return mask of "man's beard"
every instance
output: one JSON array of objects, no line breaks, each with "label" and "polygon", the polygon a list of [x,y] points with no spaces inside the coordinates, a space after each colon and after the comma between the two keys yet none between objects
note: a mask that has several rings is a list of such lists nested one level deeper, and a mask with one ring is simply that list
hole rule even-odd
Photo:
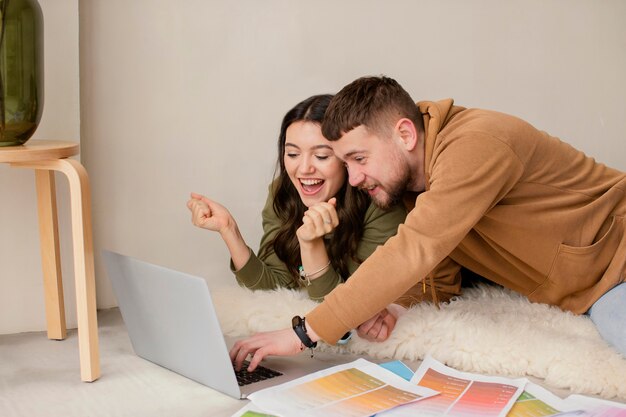
[{"label": "man's beard", "polygon": [[381,190],[384,198],[379,198],[376,196],[372,197],[373,202],[380,208],[384,210],[388,210],[397,203],[401,202],[411,180],[410,170],[406,169],[402,172],[401,176],[390,185]]}]

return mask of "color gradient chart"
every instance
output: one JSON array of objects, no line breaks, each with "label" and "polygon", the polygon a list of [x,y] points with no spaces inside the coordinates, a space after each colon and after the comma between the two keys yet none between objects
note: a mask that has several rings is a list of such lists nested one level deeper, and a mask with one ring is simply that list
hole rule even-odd
[{"label": "color gradient chart", "polygon": [[593,411],[587,411],[587,414],[583,414],[584,417],[626,417],[626,409],[622,409],[611,407],[602,407],[591,410]]},{"label": "color gradient chart", "polygon": [[416,408],[424,408],[424,411],[436,413],[440,415],[447,415],[461,417],[471,416],[492,417],[498,417],[513,398],[517,395],[517,387],[505,384],[473,381],[442,374],[430,368],[418,384],[441,392],[439,396],[425,401],[418,405],[416,403]]},{"label": "color gradient chart", "polygon": [[255,406],[272,414],[288,416],[366,417],[415,401],[437,395],[437,392],[427,388],[418,386],[375,364],[361,358],[351,363],[340,365],[302,377],[290,382],[253,393],[248,397]]},{"label": "color gradient chart", "polygon": [[240,416],[245,417],[276,417],[276,416],[268,414],[256,412],[254,411],[246,411],[245,413]]},{"label": "color gradient chart", "polygon": [[439,395],[399,407],[382,414],[387,417],[393,416],[398,417],[420,416],[433,417],[437,416],[472,417],[504,417],[511,408],[514,402],[522,392],[527,381],[524,379],[516,380],[463,373],[448,367],[427,356],[411,381],[419,386],[432,389],[441,393]]},{"label": "color gradient chart", "polygon": [[583,414],[579,414],[583,417],[626,417],[626,404],[614,402],[606,400],[578,395],[570,395],[565,401],[585,410]]},{"label": "color gradient chart", "polygon": [[532,395],[528,392],[524,391],[517,400],[507,415],[507,417],[548,417],[560,413],[560,410],[558,410],[541,400]]},{"label": "color gradient chart", "polygon": [[304,409],[315,409],[316,414],[327,416],[365,416],[377,413],[420,398],[418,395],[392,387],[366,373],[354,368],[350,368],[291,388],[283,392],[286,401],[291,402],[292,406]]},{"label": "color gradient chart", "polygon": [[283,392],[288,402],[292,401],[303,408],[315,408],[333,402],[344,399],[370,391],[381,387],[385,385],[382,381],[354,368],[350,368],[288,389]]}]

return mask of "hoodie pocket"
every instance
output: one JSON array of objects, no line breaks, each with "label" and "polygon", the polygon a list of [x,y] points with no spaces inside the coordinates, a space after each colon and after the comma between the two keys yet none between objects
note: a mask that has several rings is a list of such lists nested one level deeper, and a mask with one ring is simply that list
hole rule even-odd
[{"label": "hoodie pocket", "polygon": [[604,236],[590,246],[576,247],[561,243],[546,282],[531,294],[531,300],[559,305],[562,300],[569,295],[588,289],[594,285],[602,278],[614,255],[624,234],[624,217],[614,216],[610,226]]}]

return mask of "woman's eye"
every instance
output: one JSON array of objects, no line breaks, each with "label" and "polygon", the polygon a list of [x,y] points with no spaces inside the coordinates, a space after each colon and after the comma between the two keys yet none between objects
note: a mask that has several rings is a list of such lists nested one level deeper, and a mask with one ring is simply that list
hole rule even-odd
[{"label": "woman's eye", "polygon": [[287,157],[292,158],[294,158],[298,156],[298,154],[296,153],[287,153],[287,155],[286,153]]},{"label": "woman's eye", "polygon": [[325,160],[329,158],[329,156],[327,155],[316,155],[316,158],[319,160]]}]

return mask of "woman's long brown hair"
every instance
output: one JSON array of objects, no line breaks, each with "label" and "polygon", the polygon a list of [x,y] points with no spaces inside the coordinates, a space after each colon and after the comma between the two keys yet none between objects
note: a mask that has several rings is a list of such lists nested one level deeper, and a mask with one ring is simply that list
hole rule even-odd
[{"label": "woman's long brown hair", "polygon": [[[307,208],[303,203],[285,168],[284,162],[286,131],[291,124],[300,121],[312,122],[321,125],[325,111],[333,95],[315,95],[298,104],[287,113],[283,119],[278,141],[277,184],[273,189],[273,209],[282,223],[277,234],[273,240],[266,243],[260,250],[260,255],[266,253],[272,248],[279,258],[292,273],[295,282],[298,276],[298,266],[301,265],[300,248],[296,233],[297,229],[302,225],[302,218]],[[328,245],[328,256],[334,269],[338,271],[344,281],[349,277],[348,261],[351,259],[359,263],[363,261],[356,257],[358,244],[363,235],[365,214],[371,200],[364,192],[349,185],[347,180],[336,195],[337,201],[336,207],[339,221],[338,225],[333,232]]]}]

